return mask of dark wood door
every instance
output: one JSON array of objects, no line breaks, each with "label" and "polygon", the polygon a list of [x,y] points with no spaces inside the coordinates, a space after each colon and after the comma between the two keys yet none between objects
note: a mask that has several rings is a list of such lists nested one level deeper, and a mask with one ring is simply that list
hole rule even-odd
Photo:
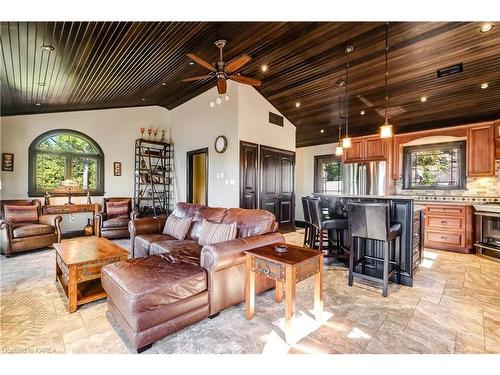
[{"label": "dark wood door", "polygon": [[240,144],[240,208],[251,209],[256,209],[258,206],[257,194],[258,196],[258,145],[256,144],[242,141]]},{"label": "dark wood door", "polygon": [[260,208],[270,211],[276,216],[281,231],[291,231],[295,229],[294,220],[294,177],[295,153],[263,146],[261,146],[261,179]]}]

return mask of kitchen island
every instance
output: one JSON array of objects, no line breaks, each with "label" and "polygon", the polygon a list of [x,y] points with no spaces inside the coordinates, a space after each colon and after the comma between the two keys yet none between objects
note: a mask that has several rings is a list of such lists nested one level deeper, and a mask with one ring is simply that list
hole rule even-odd
[{"label": "kitchen island", "polygon": [[[338,207],[340,202],[345,205],[350,202],[373,203],[387,203],[389,206],[390,217],[392,222],[396,222],[401,224],[401,236],[396,242],[395,250],[401,249],[401,284],[409,286],[413,286],[413,278],[417,270],[422,259],[424,244],[424,228],[425,206],[419,205],[415,205],[413,199],[399,196],[361,196],[345,195],[313,194],[321,199],[323,208],[330,210],[334,210]],[[357,256],[364,250],[366,255],[376,257],[383,257],[383,243],[372,240],[365,241],[358,241],[355,251]],[[370,276],[377,277],[381,277],[383,263],[367,260],[366,264],[365,273]],[[347,229],[343,236],[343,246],[349,249],[349,234]],[[396,275],[392,276],[391,281],[396,282]],[[358,265],[359,269],[355,270],[361,273],[361,265]],[[391,254],[392,259],[395,254]]]}]

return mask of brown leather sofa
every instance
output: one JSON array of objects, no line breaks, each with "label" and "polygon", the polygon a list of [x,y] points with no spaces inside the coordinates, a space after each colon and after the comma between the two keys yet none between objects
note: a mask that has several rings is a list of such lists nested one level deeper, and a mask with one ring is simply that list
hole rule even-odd
[{"label": "brown leather sofa", "polygon": [[[133,199],[126,197],[115,197],[111,198],[103,198],[102,211],[96,215],[96,235],[99,237],[103,237],[113,239],[129,237],[128,225],[130,221],[136,219],[138,216],[138,212],[133,210]],[[107,203],[112,202],[120,202],[122,201],[128,201],[128,210],[126,214],[120,215],[110,215],[107,210]]]},{"label": "brown leather sofa", "polygon": [[[54,243],[61,241],[61,232],[60,223],[62,220],[62,216],[54,216],[51,220],[46,217],[41,216],[41,204],[39,200],[4,200],[0,201],[0,249],[3,254],[8,257],[13,253],[42,248],[50,246]],[[14,206],[37,206],[37,219],[32,221],[24,222],[9,221],[5,219],[5,205]]]},{"label": "brown leather sofa", "polygon": [[[115,319],[120,325],[134,346],[140,351],[159,339],[210,316],[216,316],[221,310],[244,301],[245,277],[245,250],[265,245],[284,241],[283,236],[277,232],[277,224],[272,213],[262,210],[256,210],[213,208],[184,203],[178,203],[173,214],[179,217],[193,216],[193,222],[185,240],[180,241],[162,233],[165,219],[142,219],[131,221],[129,225],[134,258],[105,266],[101,272],[102,284],[108,295],[108,307]],[[203,219],[224,223],[237,222],[238,233],[236,239],[202,247],[197,244]],[[256,275],[256,291],[261,292],[275,286],[274,282],[260,275]]]}]

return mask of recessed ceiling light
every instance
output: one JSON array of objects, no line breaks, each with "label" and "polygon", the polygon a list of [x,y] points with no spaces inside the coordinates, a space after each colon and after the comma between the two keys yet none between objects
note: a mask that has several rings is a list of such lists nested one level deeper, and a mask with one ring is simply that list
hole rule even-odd
[{"label": "recessed ceiling light", "polygon": [[421,102],[426,102],[428,98],[426,96],[422,96],[420,99]]},{"label": "recessed ceiling light", "polygon": [[492,30],[493,26],[493,24],[491,23],[484,23],[481,27],[480,32],[484,33],[489,31]]},{"label": "recessed ceiling light", "polygon": [[51,51],[55,49],[55,47],[51,45],[43,45],[42,44],[41,49],[47,51]]},{"label": "recessed ceiling light", "polygon": [[297,108],[300,107],[301,103],[300,105],[300,102],[296,102],[295,105]]},{"label": "recessed ceiling light", "polygon": [[45,82],[38,82],[38,86],[45,86]]},{"label": "recessed ceiling light", "polygon": [[266,72],[268,69],[268,67],[265,63],[261,68],[262,72]]},{"label": "recessed ceiling light", "polygon": [[160,85],[165,86],[168,84],[166,82],[161,82],[163,83]]},{"label": "recessed ceiling light", "polygon": [[365,115],[366,112],[363,110],[360,112],[360,115]]},{"label": "recessed ceiling light", "polygon": [[194,63],[195,62],[191,61],[190,60],[189,65],[193,66],[191,65],[194,65]]},{"label": "recessed ceiling light", "polygon": [[141,101],[146,101],[146,98],[141,98]]},{"label": "recessed ceiling light", "polygon": [[489,87],[489,84],[486,82],[485,82],[480,85],[481,89],[485,89]]},{"label": "recessed ceiling light", "polygon": [[35,103],[36,106],[41,106],[41,103],[37,103],[39,102]]},{"label": "recessed ceiling light", "polygon": [[320,133],[324,133],[324,129],[322,129],[321,128]]}]

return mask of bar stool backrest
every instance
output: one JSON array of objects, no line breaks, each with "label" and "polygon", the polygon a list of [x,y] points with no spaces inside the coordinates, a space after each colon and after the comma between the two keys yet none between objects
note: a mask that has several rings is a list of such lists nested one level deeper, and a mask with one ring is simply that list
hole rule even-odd
[{"label": "bar stool backrest", "polygon": [[323,225],[323,217],[321,201],[319,198],[309,198],[308,200],[309,206],[309,210],[310,212],[312,225],[318,229],[322,229]]},{"label": "bar stool backrest", "polygon": [[389,212],[388,205],[384,203],[353,203],[349,202],[347,205],[348,219],[348,224],[351,236],[382,241],[388,241],[389,219]]},{"label": "bar stool backrest", "polygon": [[307,224],[311,224],[311,219],[310,210],[308,202],[308,199],[310,199],[310,197],[301,197],[303,209],[304,220]]}]

